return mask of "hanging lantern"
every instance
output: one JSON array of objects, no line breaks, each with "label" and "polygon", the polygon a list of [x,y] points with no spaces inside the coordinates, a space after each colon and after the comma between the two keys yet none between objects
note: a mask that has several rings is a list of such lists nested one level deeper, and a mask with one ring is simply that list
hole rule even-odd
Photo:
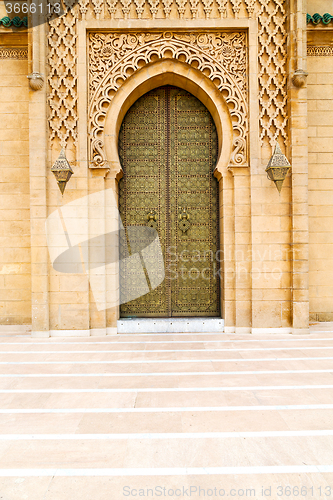
[{"label": "hanging lantern", "polygon": [[274,182],[279,192],[281,192],[282,185],[291,167],[290,163],[286,157],[282,152],[278,143],[277,142],[272,156],[271,157],[265,170],[267,174],[268,179]]},{"label": "hanging lantern", "polygon": [[73,171],[66,157],[64,150],[62,149],[57,159],[51,169],[54,174],[61,192],[63,194],[67,183],[74,172]]}]

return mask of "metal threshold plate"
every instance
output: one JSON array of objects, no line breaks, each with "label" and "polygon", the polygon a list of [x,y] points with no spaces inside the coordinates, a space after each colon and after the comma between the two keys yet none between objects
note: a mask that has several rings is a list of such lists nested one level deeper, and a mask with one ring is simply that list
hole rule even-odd
[{"label": "metal threshold plate", "polygon": [[124,318],[117,321],[117,332],[120,333],[213,333],[224,333],[224,320],[221,318],[128,318]]}]

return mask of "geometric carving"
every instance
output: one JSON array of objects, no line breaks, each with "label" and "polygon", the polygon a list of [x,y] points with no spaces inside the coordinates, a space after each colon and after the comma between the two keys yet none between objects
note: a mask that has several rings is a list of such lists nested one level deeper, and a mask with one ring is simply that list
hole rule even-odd
[{"label": "geometric carving", "polygon": [[122,32],[102,33],[89,33],[89,133],[91,145],[91,159],[93,168],[103,167],[106,163],[103,134],[105,120],[108,108],[114,95],[128,77],[144,65],[159,59],[168,58],[179,60],[200,70],[213,81],[222,94],[229,107],[233,125],[233,146],[231,164],[240,166],[248,164],[247,150],[248,137],[248,112],[247,51],[246,34],[242,32],[216,32],[194,33],[182,31],[183,32],[154,32],[126,33]]},{"label": "geometric carving", "polygon": [[287,135],[287,29],[286,24],[287,20],[287,16],[285,8],[285,0],[259,0],[261,7],[258,18],[259,22],[259,93],[260,115],[260,137],[262,145],[269,145],[273,147],[281,135],[286,145]]},{"label": "geometric carving", "polygon": [[77,100],[76,39],[77,39],[76,30],[77,15],[75,7],[75,0],[65,0],[64,5],[65,14],[60,17],[50,20],[48,24],[49,29],[48,34],[48,63],[49,69],[48,82],[50,90],[49,95],[49,101],[50,115],[48,120],[50,128],[50,141],[56,138],[59,140],[61,148],[65,148],[70,139],[74,145],[76,143],[77,135]]}]

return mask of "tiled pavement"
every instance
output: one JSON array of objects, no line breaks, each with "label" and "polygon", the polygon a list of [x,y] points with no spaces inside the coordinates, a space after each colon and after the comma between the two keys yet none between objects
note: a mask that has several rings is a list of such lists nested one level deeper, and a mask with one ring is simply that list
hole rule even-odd
[{"label": "tiled pavement", "polygon": [[308,336],[264,335],[174,334],[125,335],[103,338],[32,339],[28,336],[0,338],[0,500],[119,500],[127,498],[193,498],[311,499],[318,500],[333,498],[333,333],[318,330]]}]

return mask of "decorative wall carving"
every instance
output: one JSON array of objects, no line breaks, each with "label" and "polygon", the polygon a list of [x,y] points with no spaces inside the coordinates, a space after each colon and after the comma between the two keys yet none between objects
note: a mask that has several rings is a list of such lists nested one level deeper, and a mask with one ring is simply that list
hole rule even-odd
[{"label": "decorative wall carving", "polygon": [[333,45],[323,45],[319,46],[308,46],[307,49],[307,56],[333,56]]},{"label": "decorative wall carving", "polygon": [[257,0],[79,0],[80,12],[82,19],[88,18],[105,19],[113,19],[170,18],[170,17],[183,19],[210,18],[225,18],[256,17],[260,9],[260,5]]},{"label": "decorative wall carving", "polygon": [[12,59],[21,60],[28,59],[28,49],[26,48],[20,48],[4,47],[0,47],[0,59]]},{"label": "decorative wall carving", "polygon": [[287,19],[287,15],[285,7],[286,3],[285,0],[259,0],[261,7],[258,18],[259,22],[259,92],[260,114],[260,138],[263,145],[270,145],[272,148],[281,135],[286,145],[287,137],[287,30],[286,25]]},{"label": "decorative wall carving", "polygon": [[49,92],[49,112],[50,140],[58,140],[60,144],[61,148],[65,148],[69,142],[76,143],[77,135],[77,73],[76,64],[77,60],[76,33],[77,11],[75,5],[75,0],[64,0],[64,6],[65,14],[60,17],[50,20],[48,24],[49,28],[48,33],[48,60],[49,72],[48,76]]},{"label": "decorative wall carving", "polygon": [[212,80],[222,93],[229,106],[233,124],[234,134],[233,151],[231,161],[233,165],[246,165],[248,160],[247,155],[248,114],[247,95],[247,51],[246,34],[242,32],[204,33],[176,32],[128,33],[114,32],[112,33],[90,33],[89,38],[89,132],[91,143],[91,151],[92,167],[104,167],[106,160],[103,138],[104,123],[108,108],[115,93],[130,75],[144,65],[161,58],[170,57],[196,67]]},{"label": "decorative wall carving", "polygon": [[[68,141],[75,142],[77,133],[76,84],[77,77],[76,64],[76,24],[79,18],[95,19],[142,18],[211,18],[238,18],[251,17],[259,20],[259,72],[260,138],[263,146],[273,146],[280,135],[286,143],[287,137],[287,61],[286,0],[79,0],[78,6],[71,8],[76,0],[65,0],[68,12],[60,18],[50,21],[48,38],[49,50],[50,122],[51,140],[59,140],[63,148]],[[114,92],[121,84],[120,78],[125,79],[128,75],[124,69],[127,63],[135,70],[134,51],[138,50],[149,61],[150,52],[155,50],[161,39],[166,40],[160,32],[155,40],[142,39],[137,35],[133,35],[133,39],[137,40],[137,48],[132,47],[128,37],[126,41],[119,35],[117,40],[105,42],[102,50],[111,51],[110,60],[107,67],[106,60],[96,48],[101,39],[94,45],[90,36],[90,103],[96,88],[98,78],[102,76],[104,71],[117,73],[120,82],[105,82],[101,85],[109,86]],[[189,42],[176,36],[170,41],[174,58],[185,47],[183,59],[188,62],[195,58],[194,51],[200,53],[199,64],[202,68],[206,63],[214,69],[210,70],[210,78],[215,79],[215,72],[221,74],[221,66],[225,70],[226,57],[223,62],[215,55],[216,48],[213,41],[211,47],[200,47],[197,37],[193,48]],[[92,125],[99,111],[90,108],[90,132],[92,136],[95,166],[105,161],[103,154],[97,153],[100,139],[99,126]],[[243,52],[243,60],[235,74],[231,72],[230,77],[237,80],[239,73],[245,75],[246,63]],[[239,87],[240,97],[237,102],[247,102],[247,96]],[[316,49],[326,54],[328,49]],[[245,137],[242,131],[239,142]],[[243,143],[240,150],[247,149]],[[221,89],[222,81],[217,84]],[[93,99],[98,99],[97,93]]]}]

